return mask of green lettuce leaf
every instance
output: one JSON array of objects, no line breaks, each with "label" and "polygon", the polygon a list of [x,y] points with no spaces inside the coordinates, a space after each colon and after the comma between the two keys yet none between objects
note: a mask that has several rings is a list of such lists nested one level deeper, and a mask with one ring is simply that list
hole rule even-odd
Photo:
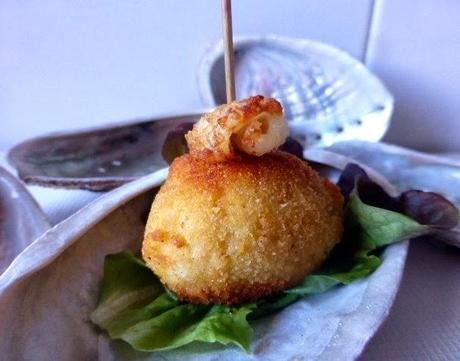
[{"label": "green lettuce leaf", "polygon": [[[348,201],[345,211],[344,237],[331,253],[322,268],[295,286],[278,294],[258,300],[254,303],[232,307],[220,305],[198,305],[180,302],[175,295],[164,287],[159,280],[142,261],[129,252],[106,256],[99,303],[91,316],[92,322],[106,331],[111,338],[124,340],[138,351],[149,351],[173,349],[196,341],[212,343],[235,344],[249,353],[252,329],[248,321],[264,316],[286,307],[304,296],[326,292],[332,288],[350,283],[368,276],[376,270],[382,262],[380,255],[384,247],[396,242],[428,234],[439,236],[452,233],[451,239],[457,242],[458,234],[451,230],[458,220],[458,212],[453,205],[438,195],[416,191],[409,191],[397,198],[392,198],[381,188],[370,180],[362,169],[355,165],[350,165],[345,170],[339,183]],[[408,208],[406,215],[401,212]]]},{"label": "green lettuce leaf", "polygon": [[[421,224],[402,214],[389,210],[368,205],[361,201],[356,189],[350,196],[346,210],[346,231],[340,247],[333,252],[329,260],[318,273],[307,276],[304,280],[294,287],[283,291],[292,297],[282,296],[267,305],[267,301],[260,303],[263,310],[258,312],[262,315],[286,306],[298,299],[295,295],[300,297],[311,294],[322,293],[338,285],[344,285],[365,277],[374,272],[382,262],[379,256],[373,253],[377,250],[390,244],[422,235],[430,232],[429,227]],[[351,260],[347,260],[347,252],[342,251],[347,247],[353,249]]]},{"label": "green lettuce leaf", "polygon": [[[332,254],[331,258],[319,273],[307,276],[300,284],[284,292],[291,294],[297,294],[301,296],[324,292],[340,284],[348,284],[358,279],[364,278],[376,270],[382,262],[379,256],[372,253],[380,248],[396,242],[418,236],[428,232],[430,227],[422,225],[402,214],[389,210],[368,205],[362,202],[356,190],[350,196],[346,210],[346,231],[338,252],[339,256],[344,247],[350,246],[354,248],[351,261],[337,260],[337,255]],[[341,269],[340,264],[352,264],[346,269]],[[335,266],[332,270],[328,267],[331,263]]]},{"label": "green lettuce leaf", "polygon": [[[220,305],[209,306],[180,303],[177,298],[162,286],[159,281],[140,259],[128,252],[107,256],[104,268],[104,276],[99,305],[92,315],[90,320],[107,331],[111,338],[124,340],[138,351],[149,351],[173,349],[197,341],[207,342],[232,343],[249,352],[252,329],[247,320],[261,317],[286,307],[305,295],[321,293],[342,284],[347,284],[367,276],[377,269],[381,263],[381,259],[372,252],[384,246],[421,233],[427,228],[407,217],[395,212],[367,205],[361,202],[357,194],[351,194],[346,213],[346,217],[349,230],[337,251],[332,253],[330,259],[319,272],[305,278],[302,282],[278,295],[260,300],[253,304],[231,308]],[[348,251],[342,251],[347,247],[352,249],[350,259],[346,259]]]},{"label": "green lettuce leaf", "polygon": [[248,351],[249,349],[252,330],[245,318],[251,309],[244,307],[239,307],[235,309],[219,305],[209,306],[189,304],[181,304],[152,317],[127,328],[117,337],[131,344],[135,349],[143,351],[162,350],[177,348],[195,341],[212,342],[219,342],[223,344],[233,343]]},{"label": "green lettuce leaf", "polygon": [[101,288],[98,307],[91,315],[92,322],[98,325],[102,328],[107,329],[111,327],[112,323],[117,323],[122,318],[124,313],[128,310],[141,308],[153,301],[154,299],[164,292],[163,286],[158,279],[142,261],[129,252],[123,252],[118,254],[106,256],[104,267],[104,276]]},{"label": "green lettuce leaf", "polygon": [[249,352],[252,329],[246,319],[247,315],[252,311],[255,305],[246,305],[235,308],[219,305],[209,306],[180,303],[175,296],[165,289],[154,274],[145,265],[142,261],[129,252],[123,252],[118,254],[106,256],[104,268],[104,278],[102,284],[99,305],[90,316],[91,321],[106,331],[112,339],[120,339],[126,341],[136,350],[143,351],[165,350],[179,347],[195,341],[210,342],[218,342],[224,344],[232,343]]}]

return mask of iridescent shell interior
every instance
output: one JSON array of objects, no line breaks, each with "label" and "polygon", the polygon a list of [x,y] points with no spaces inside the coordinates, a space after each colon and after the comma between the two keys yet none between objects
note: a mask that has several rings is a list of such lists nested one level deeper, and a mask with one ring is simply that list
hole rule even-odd
[{"label": "iridescent shell interior", "polygon": [[[393,97],[378,78],[374,75],[361,63],[345,52],[329,45],[314,41],[299,39],[290,39],[271,36],[265,37],[235,39],[235,73],[237,98],[243,98],[251,95],[260,94],[276,98],[282,102],[286,117],[290,124],[292,134],[307,146],[328,146],[338,141],[349,140],[360,140],[377,141],[381,139],[388,128],[393,106]],[[218,43],[206,53],[202,62],[199,77],[200,90],[204,99],[210,107],[225,102],[225,87],[222,43]]]}]

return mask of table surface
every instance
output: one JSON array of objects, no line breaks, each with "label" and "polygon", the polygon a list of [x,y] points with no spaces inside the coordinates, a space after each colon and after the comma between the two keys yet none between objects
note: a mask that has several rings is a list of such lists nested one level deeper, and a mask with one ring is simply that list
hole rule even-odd
[{"label": "table surface", "polygon": [[[375,336],[367,346],[359,361],[408,360],[413,361],[436,360],[460,360],[460,250],[432,245],[433,244],[412,242],[410,247],[401,287],[387,319]],[[35,186],[27,186],[49,218],[52,224],[56,224],[101,195],[101,193],[79,190],[68,190],[52,189]],[[0,153],[0,165],[10,168],[4,160],[4,154]],[[456,159],[460,159],[460,155],[456,155]]]}]

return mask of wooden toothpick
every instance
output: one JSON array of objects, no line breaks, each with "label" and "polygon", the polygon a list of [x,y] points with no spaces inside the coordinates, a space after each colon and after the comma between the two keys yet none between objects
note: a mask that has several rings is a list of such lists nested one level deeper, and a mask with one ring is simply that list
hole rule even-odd
[{"label": "wooden toothpick", "polygon": [[231,0],[222,0],[223,33],[224,49],[225,71],[226,90],[227,104],[235,100],[235,89],[234,66],[233,41],[232,21]]}]

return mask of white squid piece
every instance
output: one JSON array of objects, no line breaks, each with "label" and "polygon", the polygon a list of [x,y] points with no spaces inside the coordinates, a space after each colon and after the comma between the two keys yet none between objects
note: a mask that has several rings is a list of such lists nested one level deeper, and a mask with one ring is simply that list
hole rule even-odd
[{"label": "white squid piece", "polygon": [[261,156],[276,149],[284,143],[289,134],[289,129],[286,121],[283,116],[281,104],[274,99],[261,96],[254,96],[241,101],[220,106],[214,112],[205,114],[195,125],[193,129],[186,136],[189,148],[192,154],[212,153],[217,159],[228,158],[236,155],[237,151],[256,156]]}]

